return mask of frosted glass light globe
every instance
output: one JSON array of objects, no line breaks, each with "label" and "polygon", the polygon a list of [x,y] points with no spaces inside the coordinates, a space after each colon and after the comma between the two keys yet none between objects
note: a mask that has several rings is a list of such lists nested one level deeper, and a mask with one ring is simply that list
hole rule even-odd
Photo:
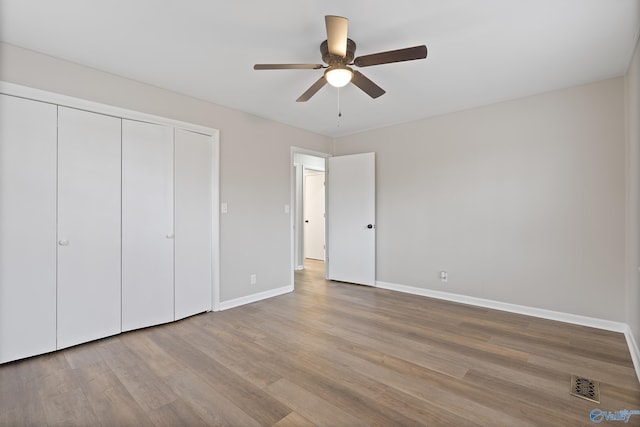
[{"label": "frosted glass light globe", "polygon": [[346,86],[351,80],[353,75],[352,70],[348,67],[337,67],[337,66],[328,69],[325,73],[325,77],[328,83],[333,86],[338,88]]}]

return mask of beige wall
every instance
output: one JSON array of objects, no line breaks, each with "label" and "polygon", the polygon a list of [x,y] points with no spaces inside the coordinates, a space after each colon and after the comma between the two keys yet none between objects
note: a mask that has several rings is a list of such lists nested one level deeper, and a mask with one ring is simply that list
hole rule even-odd
[{"label": "beige wall", "polygon": [[[290,146],[296,146],[327,153],[332,146],[329,138],[266,120],[237,111],[44,55],[4,44],[0,44],[0,80],[151,114],[220,129],[220,200],[228,204],[228,214],[221,215],[221,300],[225,301],[289,285],[291,274],[290,225],[289,215],[284,213],[284,205],[290,203]],[[250,274],[257,274],[257,285],[250,285]]]},{"label": "beige wall", "polygon": [[[592,84],[339,138],[334,143],[334,153],[339,155],[373,151],[377,154],[377,281],[453,293],[620,322],[625,321],[625,174],[624,79],[618,78]],[[440,270],[448,270],[449,280],[444,284],[437,279]]]},{"label": "beige wall", "polygon": [[627,318],[626,322],[631,328],[636,344],[640,346],[640,42],[636,47],[635,53],[625,80],[627,131],[627,239]]}]

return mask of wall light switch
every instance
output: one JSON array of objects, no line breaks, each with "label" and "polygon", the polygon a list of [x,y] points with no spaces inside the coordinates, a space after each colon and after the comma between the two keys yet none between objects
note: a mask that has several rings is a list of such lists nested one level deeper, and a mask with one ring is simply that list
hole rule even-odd
[{"label": "wall light switch", "polygon": [[290,212],[290,206],[287,204],[285,204],[284,208],[284,212],[285,214],[289,214]]},{"label": "wall light switch", "polygon": [[221,213],[226,214],[228,211],[228,207],[226,202],[222,202],[221,205]]}]

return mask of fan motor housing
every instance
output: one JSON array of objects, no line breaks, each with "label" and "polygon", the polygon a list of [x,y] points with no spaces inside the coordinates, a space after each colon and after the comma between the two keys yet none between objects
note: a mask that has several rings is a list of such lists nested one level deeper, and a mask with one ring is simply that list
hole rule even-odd
[{"label": "fan motor housing", "polygon": [[328,48],[328,41],[326,40],[321,43],[320,48],[321,53],[323,61],[329,65],[338,64],[346,65],[352,63],[355,56],[356,44],[352,39],[347,38],[347,44],[346,55],[344,58],[339,56],[333,55],[330,54]]}]

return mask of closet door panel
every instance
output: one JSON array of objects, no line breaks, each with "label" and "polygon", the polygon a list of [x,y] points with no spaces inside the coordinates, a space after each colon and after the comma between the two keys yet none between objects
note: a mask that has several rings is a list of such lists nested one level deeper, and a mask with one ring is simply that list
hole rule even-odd
[{"label": "closet door panel", "polygon": [[211,161],[212,155],[211,140],[209,136],[183,130],[176,128],[175,133],[175,314],[176,320],[198,313],[211,310],[212,287],[211,276],[211,234],[212,230],[211,199]]},{"label": "closet door panel", "polygon": [[122,324],[124,331],[174,321],[173,249],[173,128],[159,125],[127,120],[123,120],[122,151]]},{"label": "closet door panel", "polygon": [[57,108],[53,105],[0,94],[0,363],[56,350],[56,142]]},{"label": "closet door panel", "polygon": [[121,220],[121,119],[59,106],[58,149],[58,290],[57,296],[58,348],[63,348],[121,332]]}]

